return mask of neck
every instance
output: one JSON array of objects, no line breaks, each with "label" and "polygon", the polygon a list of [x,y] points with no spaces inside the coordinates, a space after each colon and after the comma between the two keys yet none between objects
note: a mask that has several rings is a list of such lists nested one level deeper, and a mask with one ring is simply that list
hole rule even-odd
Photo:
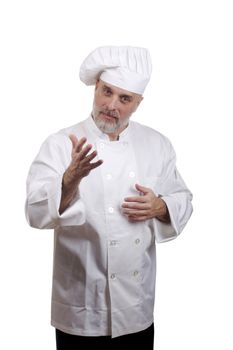
[{"label": "neck", "polygon": [[116,131],[118,132],[113,133],[109,133],[102,130],[98,125],[98,123],[96,123],[95,118],[94,119],[93,114],[91,114],[91,116],[97,127],[104,133],[108,136],[110,141],[118,141],[119,139],[119,137],[120,133],[128,127],[129,123],[118,130]]},{"label": "neck", "polygon": [[118,141],[119,139],[119,134],[115,135],[117,134],[107,134],[109,138],[110,141]]},{"label": "neck", "polygon": [[118,141],[120,137],[119,136],[121,132],[127,128],[129,124],[128,124],[122,128],[120,130],[119,129],[117,133],[107,133],[108,136],[110,141]]}]

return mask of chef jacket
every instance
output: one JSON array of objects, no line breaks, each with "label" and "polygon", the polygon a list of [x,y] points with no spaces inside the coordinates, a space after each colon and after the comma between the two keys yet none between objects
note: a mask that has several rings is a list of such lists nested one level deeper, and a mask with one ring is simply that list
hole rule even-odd
[{"label": "chef jacket", "polygon": [[[176,169],[174,149],[168,139],[153,129],[131,121],[126,129],[121,133],[118,141],[110,141],[107,135],[100,131],[91,117],[71,127],[62,130],[48,137],[43,144],[29,171],[27,182],[26,216],[30,226],[41,229],[54,229],[54,259],[51,316],[51,324],[66,333],[85,336],[97,336],[110,335],[114,337],[140,331],[150,326],[153,321],[154,297],[156,269],[156,248],[155,241],[161,242],[173,239],[182,231],[192,212],[191,199],[193,197]],[[97,158],[102,159],[103,164],[89,173],[80,183],[76,196],[66,210],[60,216],[59,211],[63,175],[71,161],[72,145],[68,134],[75,134],[79,139],[84,136],[98,153]],[[135,187],[136,183],[150,188],[165,201],[171,218],[171,224],[163,223],[155,218],[140,222],[131,222],[122,212],[121,206],[125,197],[139,195]]]}]

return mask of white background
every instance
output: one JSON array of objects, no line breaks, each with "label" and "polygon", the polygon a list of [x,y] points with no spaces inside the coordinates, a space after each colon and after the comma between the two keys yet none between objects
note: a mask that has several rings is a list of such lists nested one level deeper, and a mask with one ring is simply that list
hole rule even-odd
[{"label": "white background", "polygon": [[2,0],[0,7],[0,64],[1,188],[0,273],[0,347],[5,350],[18,348],[26,350],[55,349],[54,331],[50,324],[50,306],[53,242],[53,232],[48,230],[42,231],[29,228],[24,217],[25,183],[28,169],[42,142],[49,134],[86,118],[91,110],[93,87],[86,87],[75,77],[82,61],[91,50],[102,45],[135,45],[149,48],[153,61],[153,75],[145,94],[145,99],[133,119],[155,128],[170,138],[177,152],[179,169],[194,195],[194,213],[182,235],[174,241],[157,246],[158,258],[155,316],[156,325],[155,350],[233,349],[233,279],[232,179],[232,137],[233,57],[233,13],[230,0],[183,0],[131,1],[127,0],[107,1],[78,1],[24,0],[18,1]]}]

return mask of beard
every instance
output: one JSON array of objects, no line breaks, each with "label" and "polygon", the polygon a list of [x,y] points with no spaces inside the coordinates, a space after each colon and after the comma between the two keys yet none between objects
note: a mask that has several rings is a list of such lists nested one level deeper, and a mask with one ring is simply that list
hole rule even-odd
[{"label": "beard", "polygon": [[103,133],[110,134],[114,133],[120,130],[122,130],[128,125],[130,116],[124,120],[120,120],[119,114],[115,111],[110,110],[106,109],[101,110],[97,110],[94,108],[92,115],[95,122],[97,126]]}]

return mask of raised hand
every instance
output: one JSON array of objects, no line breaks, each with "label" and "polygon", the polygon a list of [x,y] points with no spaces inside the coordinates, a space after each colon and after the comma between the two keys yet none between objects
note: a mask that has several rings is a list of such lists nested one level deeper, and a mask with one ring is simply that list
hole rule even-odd
[{"label": "raised hand", "polygon": [[92,170],[101,165],[103,163],[102,159],[92,163],[91,162],[96,156],[98,152],[94,151],[88,154],[92,148],[92,145],[88,144],[84,146],[87,140],[84,136],[79,141],[76,136],[71,134],[69,137],[72,143],[71,162],[69,166],[64,173],[62,183],[62,193],[59,211],[61,215],[69,205],[77,192],[79,185],[83,177],[87,176],[90,172]]},{"label": "raised hand", "polygon": [[101,165],[103,163],[102,159],[92,163],[90,162],[97,156],[97,151],[94,151],[88,154],[91,149],[92,149],[92,145],[88,144],[84,147],[87,140],[85,137],[81,138],[79,141],[75,135],[69,135],[70,139],[72,143],[71,162],[64,174],[63,181],[64,186],[68,186],[73,184],[75,185],[79,184],[82,178],[88,175],[90,171]]}]

